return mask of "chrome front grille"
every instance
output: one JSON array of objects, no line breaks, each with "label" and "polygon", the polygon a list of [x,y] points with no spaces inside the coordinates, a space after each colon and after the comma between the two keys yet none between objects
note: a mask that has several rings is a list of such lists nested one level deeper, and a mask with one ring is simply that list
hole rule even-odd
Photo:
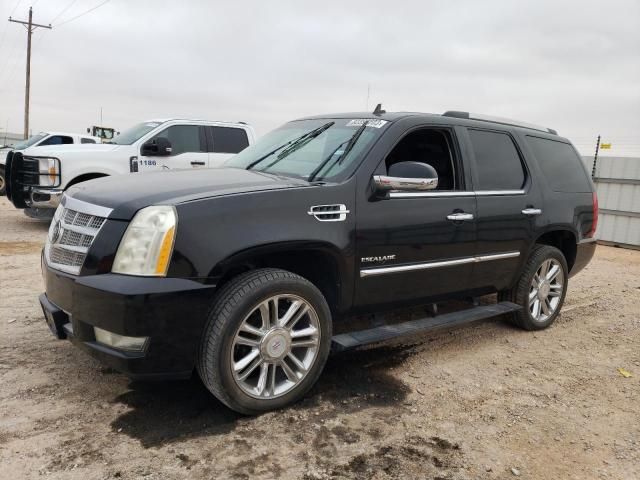
[{"label": "chrome front grille", "polygon": [[84,263],[87,254],[95,238],[104,224],[111,210],[107,208],[91,204],[64,196],[62,201],[55,214],[50,227],[45,250],[45,254],[48,265],[55,269],[78,275]]}]

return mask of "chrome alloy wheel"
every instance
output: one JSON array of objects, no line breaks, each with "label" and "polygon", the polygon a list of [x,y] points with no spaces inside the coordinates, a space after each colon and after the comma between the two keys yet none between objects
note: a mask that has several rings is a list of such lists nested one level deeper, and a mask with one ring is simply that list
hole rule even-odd
[{"label": "chrome alloy wheel", "polygon": [[235,335],[231,351],[231,366],[234,380],[243,392],[254,398],[265,399],[276,398],[290,391],[303,380],[313,365],[318,355],[321,334],[318,316],[314,308],[306,300],[294,295],[277,295],[262,301],[245,317]]},{"label": "chrome alloy wheel", "polygon": [[529,308],[531,316],[535,321],[544,322],[555,313],[561,301],[564,285],[564,274],[562,266],[556,259],[551,258],[544,261],[540,266],[532,278],[529,296]]}]

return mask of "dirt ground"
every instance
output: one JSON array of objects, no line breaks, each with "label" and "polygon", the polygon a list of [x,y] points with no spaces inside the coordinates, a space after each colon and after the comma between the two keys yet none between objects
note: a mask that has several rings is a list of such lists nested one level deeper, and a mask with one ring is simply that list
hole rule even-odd
[{"label": "dirt ground", "polygon": [[[391,479],[640,479],[640,252],[600,246],[591,265],[571,281],[564,312],[552,328],[538,333],[519,331],[499,319],[463,328],[431,334],[413,342],[332,356],[319,383],[303,401],[290,408],[253,418],[234,414],[209,395],[197,380],[175,383],[134,383],[86,356],[68,342],[54,339],[45,324],[36,298],[42,290],[38,255],[48,226],[26,218],[1,197],[0,206],[0,478],[105,479],[255,479]],[[617,371],[621,366],[634,376],[626,378]]]}]

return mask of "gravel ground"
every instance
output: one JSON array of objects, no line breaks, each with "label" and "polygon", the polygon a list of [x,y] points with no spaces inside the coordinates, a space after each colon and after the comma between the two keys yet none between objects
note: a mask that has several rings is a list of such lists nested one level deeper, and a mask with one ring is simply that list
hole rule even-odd
[{"label": "gravel ground", "polygon": [[[563,314],[551,329],[535,333],[519,331],[499,319],[468,327],[428,335],[414,343],[381,347],[332,356],[318,384],[303,401],[290,408],[255,418],[238,416],[213,399],[196,380],[177,383],[133,383],[49,334],[36,299],[42,288],[38,255],[48,226],[26,218],[1,197],[0,208],[0,478],[108,479],[206,479],[308,479],[500,479],[638,479],[640,470],[640,252],[600,246],[591,265],[571,281]],[[626,378],[617,371],[621,366],[634,376]]]}]

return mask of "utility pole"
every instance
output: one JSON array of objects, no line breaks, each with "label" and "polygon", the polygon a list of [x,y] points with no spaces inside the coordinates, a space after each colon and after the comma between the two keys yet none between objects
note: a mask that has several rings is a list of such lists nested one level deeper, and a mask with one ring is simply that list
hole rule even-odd
[{"label": "utility pole", "polygon": [[600,146],[601,137],[599,134],[597,138],[595,153],[592,169],[592,179],[595,179],[596,175],[596,168],[598,155]]},{"label": "utility pole", "polygon": [[52,29],[51,25],[42,25],[33,23],[32,18],[33,14],[32,7],[30,7],[28,21],[15,20],[9,17],[9,22],[12,22],[22,24],[27,30],[27,51],[26,72],[25,95],[24,130],[24,138],[27,139],[29,135],[29,110],[30,88],[30,70],[31,54],[32,34],[38,27],[43,28]]}]

